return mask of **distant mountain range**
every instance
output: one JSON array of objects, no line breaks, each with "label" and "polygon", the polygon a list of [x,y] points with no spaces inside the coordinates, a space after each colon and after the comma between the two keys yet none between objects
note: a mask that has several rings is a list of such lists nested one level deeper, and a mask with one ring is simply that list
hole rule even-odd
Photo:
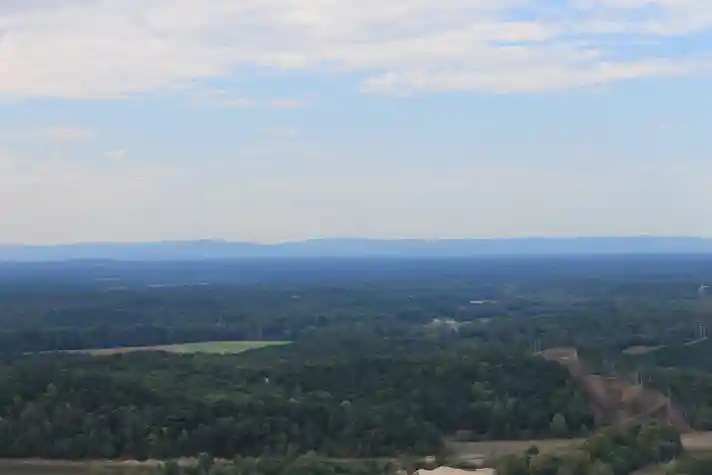
[{"label": "distant mountain range", "polygon": [[108,243],[35,246],[29,245],[0,245],[0,261],[55,261],[81,259],[89,259],[143,261],[161,261],[262,258],[374,257],[435,258],[510,255],[589,255],[622,254],[712,254],[712,238],[678,237],[580,237],[574,238],[442,239],[438,240],[403,239],[388,240],[372,239],[320,239],[278,244],[262,244],[213,240],[153,242],[149,243]]}]

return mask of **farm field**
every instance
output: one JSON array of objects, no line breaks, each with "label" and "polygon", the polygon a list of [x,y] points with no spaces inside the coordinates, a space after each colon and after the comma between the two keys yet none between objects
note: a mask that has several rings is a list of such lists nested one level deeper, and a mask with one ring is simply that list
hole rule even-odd
[{"label": "farm field", "polygon": [[160,351],[178,354],[205,353],[212,354],[237,354],[249,350],[261,348],[269,346],[284,345],[291,342],[275,341],[214,341],[210,342],[199,342],[168,345],[133,347],[124,347],[78,350],[71,350],[66,353],[81,353],[101,356],[134,352],[149,351]]}]

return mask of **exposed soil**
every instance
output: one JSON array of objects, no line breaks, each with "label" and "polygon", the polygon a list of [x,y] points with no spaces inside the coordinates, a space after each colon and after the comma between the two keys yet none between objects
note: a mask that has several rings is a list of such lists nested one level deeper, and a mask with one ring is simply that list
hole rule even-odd
[{"label": "exposed soil", "polygon": [[686,451],[693,452],[708,452],[712,451],[712,432],[695,432],[682,435],[682,442]]},{"label": "exposed soil", "polygon": [[626,348],[621,353],[631,356],[638,356],[647,354],[665,347],[666,346],[634,346]]},{"label": "exposed soil", "polygon": [[567,368],[576,379],[580,381],[590,398],[592,411],[598,425],[612,425],[655,420],[671,424],[683,433],[691,430],[681,411],[671,403],[665,395],[656,390],[637,385],[615,376],[608,376],[589,373],[579,358],[576,349],[570,348],[557,348],[542,352],[542,356],[549,360],[558,362]]}]

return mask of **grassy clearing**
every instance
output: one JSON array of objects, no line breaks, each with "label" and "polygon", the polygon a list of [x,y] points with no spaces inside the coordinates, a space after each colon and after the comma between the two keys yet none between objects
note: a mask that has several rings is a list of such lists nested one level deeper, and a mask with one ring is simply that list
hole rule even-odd
[{"label": "grassy clearing", "polygon": [[0,459],[0,475],[117,475],[149,475],[154,473],[159,464],[158,462],[114,461],[73,461],[30,459]]},{"label": "grassy clearing", "polygon": [[569,451],[577,445],[583,442],[584,439],[554,439],[550,440],[533,440],[511,441],[453,442],[447,443],[448,447],[456,457],[464,457],[474,455],[480,455],[487,459],[492,459],[513,454],[522,454],[528,449],[533,446],[538,447],[541,453],[547,453],[562,454]]},{"label": "grassy clearing", "polygon": [[[533,446],[538,447],[541,453],[549,453],[562,455],[574,449],[586,440],[578,437],[578,439],[531,440],[519,441],[497,441],[465,442],[447,441],[447,447],[455,458],[465,458],[477,455],[481,456],[485,459],[494,459],[508,455],[520,455]],[[704,454],[712,454],[712,432],[693,432],[681,435],[684,450],[689,454],[697,456]],[[667,465],[647,467],[636,472],[645,475],[656,475],[663,472]]]},{"label": "grassy clearing", "polygon": [[147,351],[161,351],[179,354],[205,353],[212,354],[237,354],[249,350],[271,346],[288,344],[290,342],[268,341],[217,341],[215,342],[201,342],[154,346],[132,347],[124,347],[101,349],[71,350],[67,353],[83,353],[98,356],[102,356],[134,352]]}]

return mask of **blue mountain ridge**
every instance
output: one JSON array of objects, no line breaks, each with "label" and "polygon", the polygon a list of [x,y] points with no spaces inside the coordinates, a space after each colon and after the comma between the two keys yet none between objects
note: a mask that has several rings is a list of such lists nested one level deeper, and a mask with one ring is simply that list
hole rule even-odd
[{"label": "blue mountain ridge", "polygon": [[264,258],[375,257],[434,258],[515,255],[578,255],[637,254],[712,254],[712,238],[694,237],[645,237],[638,237],[505,238],[477,239],[374,239],[342,238],[317,239],[276,244],[264,244],[218,240],[172,241],[135,243],[88,243],[53,245],[28,245],[16,244],[0,245],[0,261],[27,261],[32,262],[89,259],[152,261]]}]

